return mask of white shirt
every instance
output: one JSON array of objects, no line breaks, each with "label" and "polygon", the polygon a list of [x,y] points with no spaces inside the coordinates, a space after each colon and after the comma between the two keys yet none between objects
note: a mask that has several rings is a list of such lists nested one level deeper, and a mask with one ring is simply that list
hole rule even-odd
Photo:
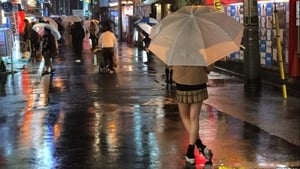
[{"label": "white shirt", "polygon": [[110,31],[105,31],[107,32],[103,32],[100,36],[98,42],[98,46],[99,44],[100,49],[105,48],[116,48],[117,44],[117,40],[115,34]]}]

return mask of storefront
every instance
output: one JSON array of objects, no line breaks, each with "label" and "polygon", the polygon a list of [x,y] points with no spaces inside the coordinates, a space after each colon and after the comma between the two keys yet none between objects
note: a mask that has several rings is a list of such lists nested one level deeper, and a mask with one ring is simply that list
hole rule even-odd
[{"label": "storefront", "polygon": [[[291,76],[300,76],[299,57],[298,59],[296,54],[297,44],[297,36],[296,25],[295,16],[296,10],[295,8],[296,4],[296,0],[277,0],[276,2],[271,0],[265,1],[258,1],[258,8],[259,30],[260,62],[262,67],[270,70],[277,69],[278,65],[276,37],[275,24],[275,19],[274,14],[275,8],[278,12],[278,19],[280,30],[280,36],[282,40],[282,46],[285,66],[286,68],[286,73]],[[243,5],[244,2],[240,0],[226,0],[222,1],[224,12],[231,16],[236,20],[241,23],[243,23],[243,16],[244,12]],[[240,62],[243,61],[244,55],[242,50],[234,53],[228,56],[228,60]],[[207,0],[205,5],[212,5],[214,1]]]},{"label": "storefront", "polygon": [[[20,34],[22,34],[24,30],[25,24],[24,20],[25,18],[25,12],[21,7],[22,5],[18,3],[14,3],[7,1],[3,1],[1,4],[1,26],[0,35],[1,43],[0,45],[1,49],[0,54],[1,58],[6,64],[9,63],[12,65],[16,62],[26,57],[21,52],[21,47],[24,43],[21,44],[21,41]],[[27,51],[26,56],[28,56],[28,52]],[[11,65],[11,70],[13,70],[12,67]]]}]

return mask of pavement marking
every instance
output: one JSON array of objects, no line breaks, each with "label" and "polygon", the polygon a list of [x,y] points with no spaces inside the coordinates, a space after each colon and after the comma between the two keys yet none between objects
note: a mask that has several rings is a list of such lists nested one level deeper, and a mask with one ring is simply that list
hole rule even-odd
[{"label": "pavement marking", "polygon": [[33,82],[32,83],[32,92],[30,100],[27,101],[27,104],[25,108],[24,107],[24,111],[29,111],[35,109],[44,109],[48,108],[49,96],[50,75],[50,74],[42,76],[43,70],[44,70],[45,62],[43,58],[42,61],[41,60],[37,73],[33,76],[35,77]]},{"label": "pavement marking", "polygon": [[44,71],[45,61],[43,57],[42,59],[38,69],[36,76],[36,80],[35,83],[39,83],[42,77],[43,69]]},{"label": "pavement marking", "polygon": [[146,105],[150,106],[154,105],[152,106],[156,105],[160,105],[164,104],[162,105],[172,104],[176,104],[176,101],[174,99],[161,96],[151,99],[148,101],[142,104],[142,105]]},{"label": "pavement marking", "polygon": [[41,84],[40,82],[37,89],[39,92],[38,91],[37,95],[38,96],[34,103],[33,108],[38,109],[44,109],[48,107],[49,97],[49,92],[50,78],[50,74],[46,75],[45,75],[41,77]]}]

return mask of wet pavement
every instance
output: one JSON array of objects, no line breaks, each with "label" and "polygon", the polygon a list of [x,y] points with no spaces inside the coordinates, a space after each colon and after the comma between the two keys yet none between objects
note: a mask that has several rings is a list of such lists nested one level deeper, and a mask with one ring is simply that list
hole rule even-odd
[{"label": "wet pavement", "polygon": [[210,73],[209,79],[209,99],[205,101],[201,111],[200,128],[199,134],[205,144],[214,151],[213,164],[205,164],[204,157],[196,153],[196,166],[186,166],[184,159],[188,138],[180,119],[174,97],[174,86],[167,86],[165,82],[165,65],[156,59],[150,64],[144,64],[147,57],[145,53],[138,49],[129,47],[125,44],[120,45],[118,60],[118,66],[115,74],[99,74],[96,67],[92,62],[93,57],[86,40],[82,62],[76,62],[68,47],[64,47],[64,51],[55,61],[55,75],[40,76],[40,63],[29,63],[26,68],[6,77],[1,77],[1,82],[0,113],[0,168],[7,169],[117,169],[171,169],[194,168],[242,169],[265,168],[300,168],[300,99],[289,95],[287,100],[282,98],[280,89],[271,88],[264,86],[260,95],[249,96],[243,92],[243,84],[238,78],[215,72]]}]

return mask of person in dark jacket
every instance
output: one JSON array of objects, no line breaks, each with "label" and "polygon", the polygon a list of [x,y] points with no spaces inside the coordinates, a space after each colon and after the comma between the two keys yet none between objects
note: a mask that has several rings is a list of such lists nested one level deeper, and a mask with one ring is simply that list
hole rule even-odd
[{"label": "person in dark jacket", "polygon": [[[40,36],[35,30],[31,29],[30,37],[31,51],[31,57],[32,61],[37,60],[38,53],[40,50],[40,46],[41,38]],[[36,25],[35,24],[35,22],[32,22],[32,26]]]},{"label": "person in dark jacket", "polygon": [[85,32],[82,26],[81,22],[75,22],[72,28],[71,27],[72,43],[73,50],[75,54],[75,58],[77,59],[81,59],[81,56],[83,48],[83,40],[85,36]]},{"label": "person in dark jacket", "polygon": [[52,60],[55,56],[57,53],[56,45],[56,41],[54,37],[51,33],[51,30],[46,28],[44,28],[44,35],[42,37],[42,53],[45,61],[45,65],[43,75],[48,74],[54,71],[52,64]]},{"label": "person in dark jacket", "polygon": [[144,50],[146,51],[147,57],[147,62],[143,62],[147,64],[152,62],[153,60],[152,56],[152,52],[148,49],[151,41],[151,39],[147,33],[143,32],[142,34],[144,35],[143,41],[144,45]]}]

